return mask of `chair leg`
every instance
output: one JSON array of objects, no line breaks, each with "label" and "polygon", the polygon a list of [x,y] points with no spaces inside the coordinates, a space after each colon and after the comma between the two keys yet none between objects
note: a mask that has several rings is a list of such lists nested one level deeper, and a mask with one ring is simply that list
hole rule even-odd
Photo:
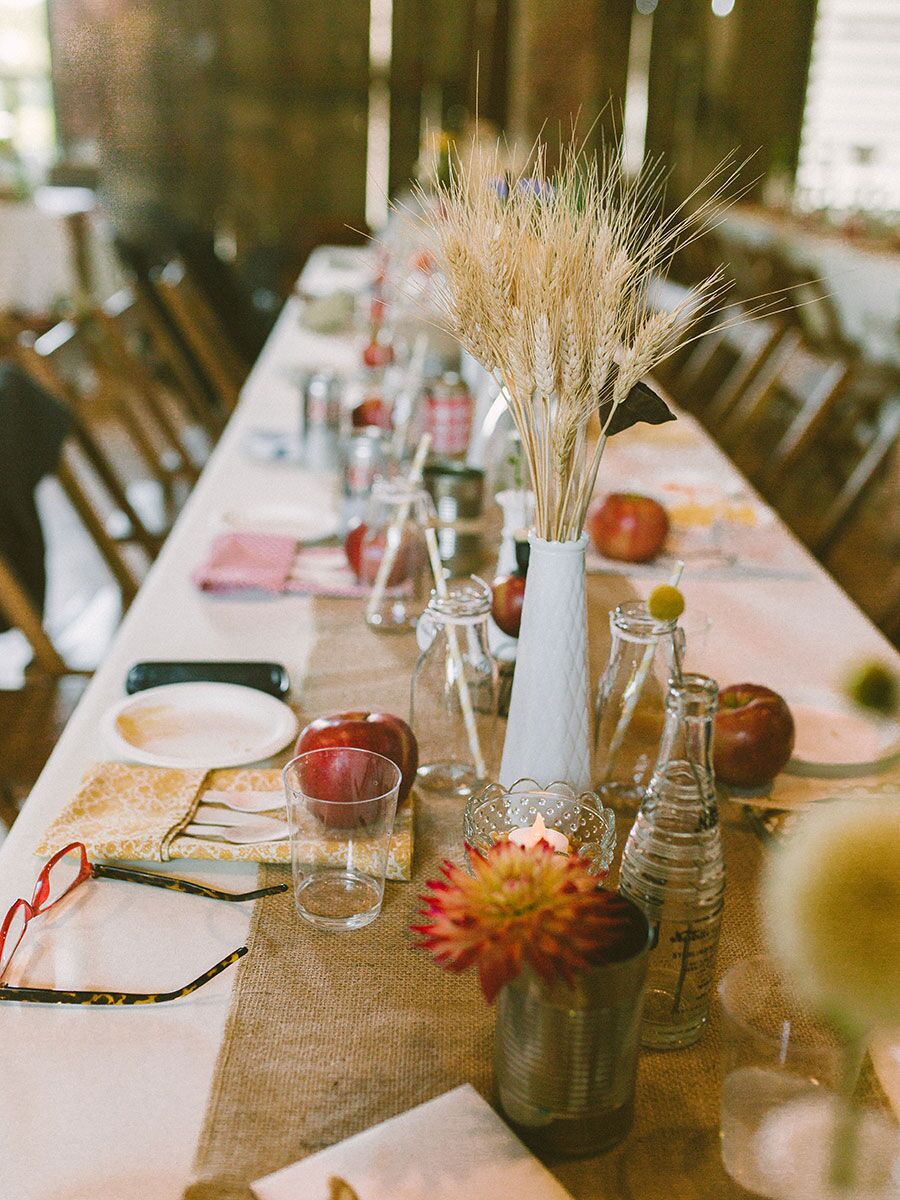
[{"label": "chair leg", "polygon": [[19,810],[8,782],[4,779],[0,779],[0,821],[10,830],[19,814]]},{"label": "chair leg", "polygon": [[42,622],[31,600],[6,562],[0,559],[0,607],[11,623],[24,634],[34,651],[35,657],[42,670],[53,677],[69,673],[69,668],[57,651],[43,627]]}]

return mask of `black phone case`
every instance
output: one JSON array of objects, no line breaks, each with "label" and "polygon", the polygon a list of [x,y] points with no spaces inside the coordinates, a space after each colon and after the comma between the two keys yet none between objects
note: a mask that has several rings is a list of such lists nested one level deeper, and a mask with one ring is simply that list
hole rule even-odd
[{"label": "black phone case", "polygon": [[290,686],[289,677],[285,666],[271,662],[140,662],[131,667],[126,678],[126,693],[131,694],[153,687],[182,682],[218,682],[235,684],[254,688],[279,698],[286,696]]}]

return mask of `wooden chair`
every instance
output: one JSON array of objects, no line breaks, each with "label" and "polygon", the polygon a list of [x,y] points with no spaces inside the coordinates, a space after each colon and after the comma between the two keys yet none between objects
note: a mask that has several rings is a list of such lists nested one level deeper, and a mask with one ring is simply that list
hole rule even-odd
[{"label": "wooden chair", "polygon": [[184,263],[176,258],[164,267],[150,272],[150,280],[163,306],[212,385],[225,410],[230,413],[236,405],[241,387],[247,374],[246,368],[229,341],[212,309],[191,277]]},{"label": "wooden chair", "polygon": [[158,431],[151,427],[152,416],[136,404],[134,395],[124,389],[99,352],[89,329],[64,320],[39,337],[23,333],[16,346],[16,358],[38,383],[58,399],[77,417],[78,439],[109,496],[115,499],[117,512],[125,515],[126,521],[111,515],[114,526],[118,520],[124,540],[137,540],[148,554],[155,556],[163,541],[173,518],[173,474],[162,459]]},{"label": "wooden chair", "polygon": [[794,465],[811,443],[841,396],[851,376],[852,367],[845,360],[825,358],[804,347],[799,331],[789,330],[759,370],[753,384],[738,398],[718,434],[721,443],[751,480],[765,493],[774,488],[780,476]]},{"label": "wooden chair", "polygon": [[[844,460],[845,478],[826,510],[815,533],[810,540],[810,548],[822,559],[828,556],[846,531],[873,486],[893,456],[900,439],[900,394],[894,394],[884,400],[878,407],[873,420],[856,420],[853,432],[856,443],[856,455]],[[900,529],[895,535],[900,538]]]},{"label": "wooden chair", "polygon": [[738,399],[752,383],[762,366],[784,334],[784,328],[775,319],[754,319],[745,317],[742,308],[735,306],[723,311],[720,316],[721,327],[709,333],[697,343],[672,382],[671,388],[678,403],[696,412],[707,427],[715,430],[728,416]]},{"label": "wooden chair", "polygon": [[72,429],[64,447],[56,473],[65,493],[120,587],[126,605],[135,597],[139,584],[139,577],[123,548],[133,545],[149,565],[161,545],[161,536],[150,531],[129,498],[126,486],[65,388],[35,348],[31,336],[23,336],[16,344],[16,359],[33,380],[68,408],[72,417]]},{"label": "wooden chair", "polygon": [[103,358],[120,389],[125,393],[133,393],[138,405],[143,407],[155,426],[163,443],[162,462],[170,478],[182,478],[192,484],[199,478],[200,464],[196,450],[196,439],[190,436],[197,432],[190,407],[173,389],[164,389],[148,363],[143,335],[144,331],[139,321],[131,294],[127,291],[115,294],[102,306],[91,311],[90,321],[96,332],[97,352]]},{"label": "wooden chair", "polygon": [[218,438],[227,420],[227,413],[214,398],[210,385],[200,373],[199,366],[162,311],[159,299],[148,281],[133,275],[130,307],[128,321],[139,328],[157,364],[157,369],[161,376],[170,380],[193,418],[213,442]]}]

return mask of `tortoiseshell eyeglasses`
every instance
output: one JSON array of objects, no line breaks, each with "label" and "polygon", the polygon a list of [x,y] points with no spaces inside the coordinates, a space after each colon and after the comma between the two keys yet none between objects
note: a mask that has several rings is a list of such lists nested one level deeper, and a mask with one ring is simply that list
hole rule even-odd
[{"label": "tortoiseshell eyeglasses", "polygon": [[136,993],[94,990],[62,990],[3,985],[2,981],[31,921],[54,906],[86,880],[102,878],[121,880],[227,901],[248,901],[286,891],[288,884],[280,884],[242,893],[227,892],[152,872],[89,862],[85,845],[73,842],[59,851],[46,863],[38,876],[31,901],[19,899],[13,903],[0,926],[0,1001],[89,1005],[133,1005],[165,1002],[187,996],[229,967],[248,952],[246,945],[238,948],[190,983],[174,991],[157,993]]}]

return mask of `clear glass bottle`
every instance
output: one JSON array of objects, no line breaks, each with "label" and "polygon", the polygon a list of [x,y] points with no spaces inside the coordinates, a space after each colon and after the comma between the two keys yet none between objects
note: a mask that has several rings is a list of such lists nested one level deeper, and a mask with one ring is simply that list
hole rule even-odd
[{"label": "clear glass bottle", "polygon": [[610,612],[611,649],[607,665],[598,687],[595,705],[595,783],[605,803],[619,812],[635,813],[641,804],[658,752],[664,724],[669,679],[681,673],[678,665],[683,655],[683,636],[675,621],[660,621],[651,616],[644,601],[636,600],[621,605]]},{"label": "clear glass bottle", "polygon": [[431,586],[431,571],[424,530],[435,521],[434,507],[427,491],[411,485],[403,478],[389,479],[379,478],[374,481],[365,519],[366,530],[360,547],[360,576],[371,589],[365,605],[365,618],[370,627],[381,632],[407,631],[414,627],[426,606]]},{"label": "clear glass bottle", "polygon": [[[495,731],[497,705],[497,668],[488,648],[488,619],[491,601],[491,591],[482,580],[475,577],[449,585],[446,598],[433,594],[416,632],[422,651],[412,678],[410,723],[419,743],[420,759],[418,782],[421,787],[448,795],[469,796],[484,780],[484,759],[490,757]],[[483,760],[478,764],[476,750]]]},{"label": "clear glass bottle", "polygon": [[641,1042],[649,1048],[682,1048],[698,1040],[707,1021],[724,901],[725,876],[711,756],[713,725],[718,691],[716,682],[704,676],[685,674],[679,682],[671,682],[666,701],[666,718],[657,762],[643,802],[624,849],[619,889],[644,911],[653,932]]}]

